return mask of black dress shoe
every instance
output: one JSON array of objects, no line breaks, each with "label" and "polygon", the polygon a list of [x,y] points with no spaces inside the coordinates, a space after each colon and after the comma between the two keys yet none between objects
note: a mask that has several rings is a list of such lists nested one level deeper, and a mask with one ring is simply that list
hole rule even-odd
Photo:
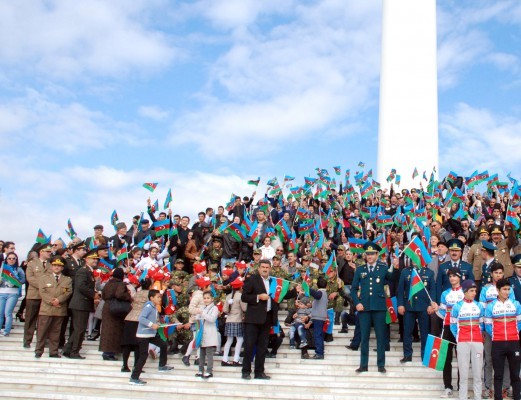
[{"label": "black dress shoe", "polygon": [[412,357],[410,356],[406,357],[403,357],[400,361],[401,363],[412,362]]},{"label": "black dress shoe", "polygon": [[[385,350],[386,352],[390,351],[390,347],[386,347]],[[377,350],[377,348],[373,348],[373,351],[376,352]]]},{"label": "black dress shoe", "polygon": [[129,366],[124,366],[121,368],[121,372],[131,372],[131,370],[127,367]]},{"label": "black dress shoe", "polygon": [[266,354],[266,358],[276,358],[276,354],[268,353]]},{"label": "black dress shoe", "polygon": [[62,356],[68,358],[70,357],[70,352],[62,352]]},{"label": "black dress shoe", "polygon": [[251,375],[248,373],[242,373],[242,377],[241,378],[245,380],[251,380]]},{"label": "black dress shoe", "polygon": [[74,354],[76,355],[70,355],[69,358],[72,359],[79,359],[83,360],[87,358],[78,354]]},{"label": "black dress shoe", "polygon": [[272,378],[264,373],[260,373],[262,374],[255,375],[254,379],[267,380],[271,379]]},{"label": "black dress shoe", "polygon": [[62,356],[58,354],[53,354],[48,356],[51,358],[62,358]]},{"label": "black dress shoe", "polygon": [[366,367],[360,367],[354,372],[358,373],[367,372],[368,370],[368,368]]},{"label": "black dress shoe", "polygon": [[348,349],[349,349],[353,351],[358,351],[358,347],[355,347],[351,345],[348,345],[344,346]]},{"label": "black dress shoe", "polygon": [[24,343],[23,346],[23,348],[30,348],[30,344]]},{"label": "black dress shoe", "polygon": [[386,368],[384,367],[378,367],[378,372],[382,373],[386,373]]},{"label": "black dress shoe", "polygon": [[317,360],[322,360],[324,359],[324,355],[320,355],[316,354],[311,358]]},{"label": "black dress shoe", "polygon": [[108,361],[119,361],[114,357],[116,356],[102,356],[103,360]]},{"label": "black dress shoe", "polygon": [[42,353],[35,353],[35,358],[41,358],[42,357]]}]

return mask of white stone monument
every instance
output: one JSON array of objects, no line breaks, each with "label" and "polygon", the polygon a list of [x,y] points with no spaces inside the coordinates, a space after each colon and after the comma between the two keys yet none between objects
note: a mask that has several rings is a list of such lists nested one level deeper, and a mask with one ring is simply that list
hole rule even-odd
[{"label": "white stone monument", "polygon": [[[401,187],[414,185],[418,186],[425,169],[428,178],[434,166],[438,172],[438,114],[437,91],[437,49],[436,0],[383,0],[383,18],[380,97],[378,152],[378,179],[383,185],[393,167],[401,177]],[[413,182],[412,176],[415,166],[418,170],[419,175]]]}]

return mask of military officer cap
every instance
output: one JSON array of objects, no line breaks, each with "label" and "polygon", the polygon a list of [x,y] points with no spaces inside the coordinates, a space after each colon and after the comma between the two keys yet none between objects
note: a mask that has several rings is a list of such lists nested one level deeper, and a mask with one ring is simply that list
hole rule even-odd
[{"label": "military officer cap", "polygon": [[453,239],[452,239],[447,242],[448,248],[450,250],[455,250],[462,251],[464,246],[463,242],[460,240],[455,238]]},{"label": "military officer cap", "polygon": [[365,253],[378,253],[381,251],[381,247],[374,243],[374,242],[369,241],[365,243],[363,247],[365,251]]},{"label": "military officer cap", "polygon": [[86,247],[85,241],[81,241],[77,243],[72,245],[71,247],[74,251],[75,250]]},{"label": "military officer cap", "polygon": [[64,267],[66,264],[66,260],[61,256],[53,256],[50,261],[51,265],[58,265]]},{"label": "military officer cap", "polygon": [[490,231],[490,233],[491,235],[496,234],[503,234],[503,233],[500,226],[498,225],[493,225]]},{"label": "military officer cap", "polygon": [[256,254],[262,254],[262,251],[259,249],[255,249],[253,252],[254,256]]},{"label": "military officer cap", "polygon": [[95,225],[93,229],[95,230],[99,229],[103,230],[104,229],[103,225],[99,224],[98,224],[96,225]]},{"label": "military officer cap", "polygon": [[95,259],[99,259],[99,255],[98,254],[97,249],[91,249],[86,253],[85,258]]},{"label": "military officer cap", "polygon": [[478,235],[485,234],[489,235],[489,233],[488,229],[484,226],[482,226],[478,231]]},{"label": "military officer cap", "polygon": [[515,266],[517,266],[521,267],[521,254],[518,254],[513,257],[512,262]]},{"label": "military officer cap", "polygon": [[497,249],[492,243],[488,241],[482,240],[482,249],[492,252],[493,252]]},{"label": "military officer cap", "polygon": [[38,247],[37,252],[39,253],[43,251],[53,252],[52,251],[52,245],[49,243],[45,243]]},{"label": "military officer cap", "polygon": [[472,280],[465,280],[461,285],[463,292],[466,293],[469,289],[473,288],[477,288],[477,287],[476,283]]},{"label": "military officer cap", "polygon": [[447,276],[449,276],[453,275],[458,277],[461,278],[461,273],[459,269],[457,268],[449,268],[447,271]]}]

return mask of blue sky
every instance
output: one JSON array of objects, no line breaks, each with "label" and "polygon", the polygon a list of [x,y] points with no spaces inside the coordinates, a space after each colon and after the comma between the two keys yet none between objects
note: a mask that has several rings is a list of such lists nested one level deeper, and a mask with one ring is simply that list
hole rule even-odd
[{"label": "blue sky", "polygon": [[[330,169],[337,164],[354,171],[359,160],[376,167],[382,0],[333,0],[325,1],[263,0],[165,1],[159,0],[66,2],[68,1],[0,1],[0,171],[0,238],[17,240],[26,251],[40,226],[46,233],[61,237],[69,217],[82,237],[90,234],[93,224],[102,222],[110,233],[109,216],[115,208],[123,221],[143,210],[148,194],[140,185],[152,181],[161,183],[151,199],[162,203],[169,187],[173,188],[173,211],[193,216],[200,209],[225,203],[230,193],[251,194],[245,181],[261,176],[263,183],[274,176],[294,175],[301,179],[319,166]],[[452,169],[464,175],[482,168],[518,177],[521,164],[521,3],[517,1],[439,1],[438,6],[438,50],[440,143],[440,173],[445,174]]]}]

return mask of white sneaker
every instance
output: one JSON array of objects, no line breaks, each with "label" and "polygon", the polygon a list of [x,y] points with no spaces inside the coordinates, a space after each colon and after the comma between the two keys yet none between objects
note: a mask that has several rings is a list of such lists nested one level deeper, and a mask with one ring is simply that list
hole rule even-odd
[{"label": "white sneaker", "polygon": [[453,396],[453,390],[449,388],[446,388],[443,393],[440,397],[441,398],[452,398]]}]

